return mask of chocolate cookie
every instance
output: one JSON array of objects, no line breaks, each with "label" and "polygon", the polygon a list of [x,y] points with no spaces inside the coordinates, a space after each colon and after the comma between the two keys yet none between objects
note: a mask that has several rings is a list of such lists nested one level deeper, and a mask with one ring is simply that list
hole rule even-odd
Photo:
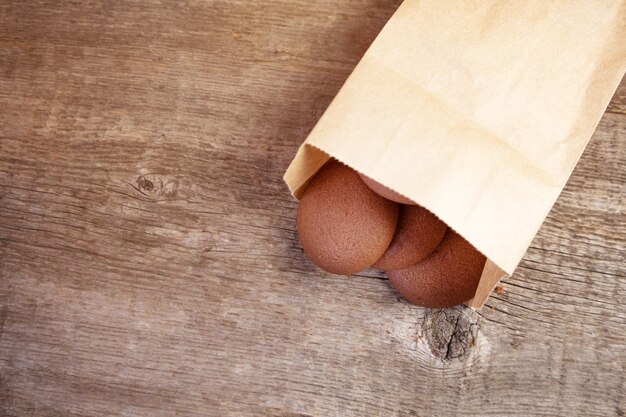
[{"label": "chocolate cookie", "polygon": [[385,186],[362,174],[359,174],[364,183],[371,189],[381,196],[389,200],[402,204],[411,205],[415,204],[413,201],[407,198]]},{"label": "chocolate cookie", "polygon": [[482,273],[486,258],[463,238],[452,230],[448,230],[444,239],[436,251],[420,263],[404,269],[385,271],[393,287],[410,302],[417,305],[434,308],[446,308],[465,302],[473,297]]},{"label": "chocolate cookie", "polygon": [[374,268],[389,270],[403,269],[420,262],[433,252],[441,242],[446,233],[447,225],[426,209],[418,205],[410,206],[401,206],[398,224],[393,240],[383,256],[373,264]]},{"label": "chocolate cookie", "polygon": [[349,275],[369,267],[384,254],[392,239],[395,231],[398,217],[398,205],[383,198],[368,188],[360,178],[356,171],[332,159],[311,180],[301,198],[297,215],[297,231],[304,251],[320,268],[333,273]]}]

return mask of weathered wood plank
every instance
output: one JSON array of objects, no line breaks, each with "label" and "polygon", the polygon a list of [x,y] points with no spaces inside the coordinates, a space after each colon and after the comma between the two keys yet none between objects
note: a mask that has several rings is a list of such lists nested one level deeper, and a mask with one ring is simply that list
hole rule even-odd
[{"label": "weathered wood plank", "polygon": [[0,7],[0,310],[0,414],[11,416],[194,415],[353,416],[540,415],[621,416],[626,410],[625,368],[626,280],[625,250],[626,116],[619,113],[624,100],[618,92],[571,179],[515,275],[505,281],[479,314],[466,309],[435,311],[416,308],[399,299],[382,275],[372,270],[349,279],[319,272],[302,254],[294,234],[295,205],[280,178],[294,152],[399,1],[262,1],[253,3],[233,1],[61,3],[40,1],[4,2]]}]

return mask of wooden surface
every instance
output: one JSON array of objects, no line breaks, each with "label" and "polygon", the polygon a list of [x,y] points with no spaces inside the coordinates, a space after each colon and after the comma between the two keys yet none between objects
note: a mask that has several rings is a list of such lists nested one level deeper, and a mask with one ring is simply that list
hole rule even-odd
[{"label": "wooden surface", "polygon": [[409,305],[396,295],[382,275],[372,271],[349,278],[320,273],[303,255],[294,234],[295,204],[280,177],[300,144],[400,0],[149,1],[65,1],[4,0],[0,5],[0,410],[2,416],[521,416],[623,416],[626,412],[626,268],[625,264],[626,98],[623,82],[577,168],[515,275],[505,280],[478,315],[469,309],[427,310]]}]

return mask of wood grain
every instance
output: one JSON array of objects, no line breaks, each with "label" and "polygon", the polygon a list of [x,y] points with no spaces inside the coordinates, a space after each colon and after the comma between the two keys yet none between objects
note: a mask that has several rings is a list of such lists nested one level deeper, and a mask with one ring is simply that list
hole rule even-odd
[{"label": "wood grain", "polygon": [[608,112],[619,113],[626,114],[626,83],[622,82],[618,87],[607,109]]},{"label": "wood grain", "polygon": [[401,300],[379,273],[371,271],[348,278],[324,274],[304,258],[294,234],[295,205],[280,178],[299,145],[401,0],[321,0],[133,2],[109,1],[64,2],[11,0],[0,3],[0,415],[6,416],[438,416],[623,416],[626,411],[626,307],[625,222],[626,106],[623,82],[568,184],[514,276],[505,280],[480,313],[463,308],[441,311],[416,308]]}]

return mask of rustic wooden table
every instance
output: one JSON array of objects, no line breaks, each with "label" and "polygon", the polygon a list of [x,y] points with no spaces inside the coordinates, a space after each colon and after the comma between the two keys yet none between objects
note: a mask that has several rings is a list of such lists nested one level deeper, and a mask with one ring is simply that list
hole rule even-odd
[{"label": "rustic wooden table", "polygon": [[623,416],[626,412],[626,261],[626,86],[623,82],[576,170],[515,275],[505,281],[479,314],[464,308],[428,310],[411,306],[397,296],[382,275],[373,271],[348,278],[321,273],[303,255],[294,235],[295,203],[280,179],[295,151],[400,0],[300,0],[84,1],[4,0],[0,8],[0,416],[456,416]]}]

